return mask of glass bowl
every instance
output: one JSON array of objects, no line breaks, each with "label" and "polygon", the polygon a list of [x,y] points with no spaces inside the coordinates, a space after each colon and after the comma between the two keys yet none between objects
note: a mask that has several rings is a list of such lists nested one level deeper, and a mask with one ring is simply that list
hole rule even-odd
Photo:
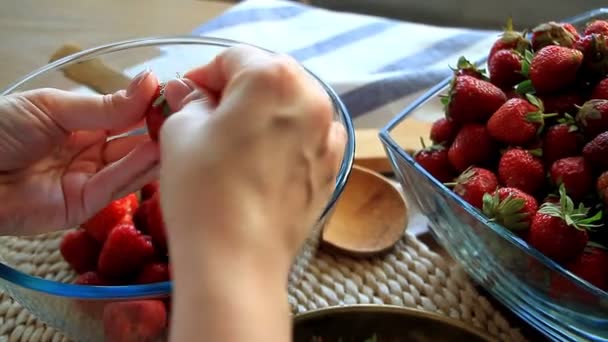
[{"label": "glass bowl", "polygon": [[[500,225],[491,222],[474,207],[470,205],[433,177],[415,161],[408,151],[400,145],[398,132],[409,127],[425,127],[419,123],[426,121],[429,129],[432,122],[443,115],[443,108],[439,96],[446,93],[451,79],[446,79],[431,89],[399,114],[380,131],[380,137],[396,175],[411,201],[427,217],[432,235],[458,263],[463,266],[471,277],[520,317],[552,339],[565,341],[596,340],[608,340],[608,294],[577,277],[530,246],[522,239]],[[593,19],[608,19],[608,9],[599,9],[565,20],[579,28]],[[570,291],[558,294],[550,293],[550,282],[558,278],[569,283]],[[429,130],[420,132],[420,136],[428,136]],[[483,67],[485,59],[476,64]]]},{"label": "glass bowl", "polygon": [[[69,338],[80,341],[104,341],[104,336],[101,318],[104,308],[114,302],[144,299],[168,299],[172,289],[172,282],[166,282],[142,285],[116,286],[85,286],[70,284],[75,278],[75,274],[63,259],[59,250],[59,244],[65,231],[24,237],[0,237],[0,287],[42,321],[64,333]],[[182,37],[159,37],[138,39],[114,43],[78,52],[57,60],[31,73],[1,92],[2,95],[40,87],[49,87],[93,93],[93,90],[72,81],[77,68],[100,62],[114,70],[122,70],[127,80],[148,67],[163,81],[173,78],[178,74],[183,74],[192,68],[209,62],[221,51],[240,42],[222,39],[186,36]],[[354,158],[354,129],[347,110],[334,91],[314,74],[310,73],[323,86],[333,103],[336,121],[343,123],[346,128],[348,138],[339,173],[332,196],[291,268],[288,284],[290,288],[297,284],[317,249],[323,225],[331,215],[334,205],[342,192],[350,172]],[[158,336],[159,341],[163,341],[166,331]]]}]

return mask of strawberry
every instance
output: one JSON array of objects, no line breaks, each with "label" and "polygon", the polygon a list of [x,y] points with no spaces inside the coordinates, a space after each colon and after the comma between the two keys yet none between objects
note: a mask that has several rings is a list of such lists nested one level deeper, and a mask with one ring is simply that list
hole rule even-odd
[{"label": "strawberry", "polygon": [[510,50],[512,49],[517,51],[521,53],[530,46],[530,41],[525,38],[525,34],[521,32],[515,31],[513,28],[512,18],[508,18],[507,21],[506,26],[501,36],[498,40],[494,42],[490,50],[488,57],[488,63],[498,51],[506,49]]},{"label": "strawberry", "polygon": [[478,79],[487,80],[487,78],[485,75],[485,70],[479,68],[469,61],[462,55],[458,60],[456,68],[452,68],[455,76],[460,76],[465,75],[473,77]]},{"label": "strawberry", "polygon": [[483,205],[483,197],[485,193],[493,193],[498,187],[498,180],[492,171],[477,167],[471,167],[466,170],[456,179],[455,183],[450,183],[446,185],[454,185],[453,191],[461,197],[467,202],[477,208],[482,209]]},{"label": "strawberry", "polygon": [[583,154],[585,161],[591,165],[596,169],[600,171],[608,170],[608,131],[598,135],[592,140],[585,145],[583,149]]},{"label": "strawberry", "polygon": [[592,191],[594,184],[591,168],[582,156],[577,156],[559,159],[551,165],[550,176],[553,183],[559,186],[564,185],[567,193],[573,199],[579,201],[588,195]]},{"label": "strawberry", "polygon": [[460,173],[472,165],[485,165],[491,162],[496,155],[497,149],[496,144],[490,136],[485,126],[481,124],[467,124],[461,128],[448,151],[448,157],[452,166]]},{"label": "strawberry", "polygon": [[608,72],[608,36],[595,34],[591,34],[582,37],[576,42],[575,47],[584,54],[582,70],[584,75],[588,78],[594,80],[604,78]]},{"label": "strawberry", "polygon": [[608,36],[608,21],[604,20],[595,20],[586,25],[584,32],[585,35],[598,34],[605,35],[603,36]]},{"label": "strawberry", "polygon": [[102,278],[97,272],[93,271],[87,271],[87,272],[80,274],[78,278],[75,280],[75,284],[81,285],[98,286],[104,286],[111,285],[112,283]]},{"label": "strawberry", "polygon": [[434,144],[445,144],[446,146],[450,145],[453,141],[455,137],[458,132],[458,126],[454,122],[449,120],[446,118],[440,118],[433,123],[431,127],[430,134],[430,138]]},{"label": "strawberry", "polygon": [[138,206],[137,196],[134,194],[129,194],[129,195],[111,202],[107,206],[85,222],[80,225],[84,229],[99,242],[103,243],[112,229],[121,221],[128,221],[130,216],[134,214]]},{"label": "strawberry", "polygon": [[578,70],[583,61],[583,54],[578,50],[566,47],[554,45],[550,45],[540,49],[532,59],[529,68],[529,78],[534,88],[538,94],[544,94],[556,92],[565,88],[576,81]]},{"label": "strawberry", "polygon": [[442,145],[433,145],[429,147],[425,147],[423,141],[423,149],[419,151],[414,155],[414,159],[426,170],[434,177],[441,182],[447,182],[452,180],[455,176],[455,172],[448,158],[448,150]]},{"label": "strawberry", "polygon": [[149,183],[143,186],[141,190],[141,197],[142,201],[146,200],[152,197],[159,189],[159,182],[160,181],[156,180],[154,181]]},{"label": "strawberry", "polygon": [[60,252],[65,261],[77,272],[81,274],[85,272],[95,270],[100,252],[101,246],[98,241],[91,236],[83,229],[76,229],[65,234],[60,244]]},{"label": "strawberry", "polygon": [[608,130],[608,100],[602,100],[594,99],[586,102],[580,107],[576,116],[576,121],[578,122],[579,126],[588,139],[592,139],[596,136]]},{"label": "strawberry", "polygon": [[136,212],[133,217],[133,222],[136,228],[140,231],[144,233],[148,233],[148,210],[150,206],[150,199],[148,199],[143,201]]},{"label": "strawberry", "polygon": [[596,188],[597,194],[601,196],[608,188],[608,171],[603,171],[597,179],[596,182]]},{"label": "strawberry", "polygon": [[538,51],[547,46],[556,45],[571,48],[579,37],[579,35],[575,27],[570,24],[558,23],[552,21],[545,23],[539,25],[532,30],[532,36],[531,41],[534,51]]},{"label": "strawberry", "polygon": [[543,186],[545,178],[545,173],[543,165],[540,159],[534,156],[532,152],[519,148],[512,148],[505,152],[500,159],[498,169],[498,176],[501,183],[505,186],[511,188],[516,188],[528,194],[534,194]]},{"label": "strawberry", "polygon": [[577,106],[579,106],[583,104],[585,100],[577,88],[571,88],[557,93],[541,95],[538,96],[542,102],[544,106],[546,112],[551,113],[557,113],[562,116],[568,113],[574,115],[578,110]]},{"label": "strawberry", "polygon": [[156,93],[152,102],[145,116],[146,121],[146,125],[148,130],[149,135],[153,141],[159,141],[159,134],[161,127],[164,122],[172,113],[172,112],[165,98],[164,93],[164,84],[160,83],[158,87]]},{"label": "strawberry", "polygon": [[559,123],[548,128],[545,133],[543,140],[542,152],[544,161],[547,165],[551,165],[555,161],[559,159],[580,155],[584,143],[584,139],[573,119],[571,116],[568,115],[559,121]]},{"label": "strawberry", "polygon": [[528,236],[530,244],[548,257],[560,263],[563,263],[571,260],[578,256],[584,249],[588,241],[588,234],[587,230],[598,226],[593,223],[601,219],[601,211],[592,217],[588,217],[589,209],[584,207],[582,204],[576,209],[573,202],[567,195],[564,186],[560,186],[560,202],[556,203],[544,202],[532,220]]},{"label": "strawberry", "polygon": [[[565,267],[572,273],[596,287],[604,291],[608,291],[608,275],[606,271],[608,268],[608,251],[602,247],[589,244],[576,258],[566,264]],[[561,295],[572,293],[580,293],[576,285],[569,280],[561,276],[557,276],[552,279],[551,286],[551,293],[557,297]]]},{"label": "strawberry", "polygon": [[524,77],[521,72],[522,66],[522,56],[516,50],[504,49],[499,51],[494,54],[492,59],[488,61],[488,67],[490,74],[490,79],[493,84],[502,89],[506,89],[510,88],[524,80]]},{"label": "strawberry", "polygon": [[603,99],[608,100],[608,78],[605,78],[596,85],[593,90],[591,97],[591,99]]},{"label": "strawberry", "polygon": [[498,189],[492,193],[486,193],[483,197],[483,206],[482,211],[488,218],[510,230],[516,231],[520,231],[528,229],[533,218],[538,208],[537,200],[530,195],[516,188],[503,187]]},{"label": "strawberry", "polygon": [[499,108],[506,100],[506,96],[501,89],[489,82],[465,75],[454,77],[447,96],[442,96],[441,100],[445,107],[445,113],[447,118],[458,124],[471,123],[476,122],[481,123],[485,123],[495,110]]},{"label": "strawberry", "polygon": [[164,340],[163,336],[167,327],[168,321],[167,312],[164,303],[160,300],[150,299],[142,300],[109,303],[105,306],[103,314],[103,324],[105,340],[115,342],[151,342]]},{"label": "strawberry", "polygon": [[160,192],[156,192],[153,197],[149,199],[149,205],[146,211],[147,215],[146,225],[147,231],[155,245],[161,253],[165,253],[167,250],[167,241],[166,228],[161,209],[160,200]]},{"label": "strawberry", "polygon": [[513,145],[524,145],[533,141],[544,125],[544,119],[548,117],[556,116],[556,114],[543,114],[544,109],[542,103],[538,98],[526,93],[527,100],[516,98],[511,99],[504,103],[490,118],[487,124],[487,128],[490,135],[494,139],[500,142]]},{"label": "strawberry", "polygon": [[136,284],[146,284],[151,283],[162,282],[170,280],[170,275],[169,266],[167,263],[157,262],[151,262],[153,263],[148,263],[143,266],[135,281]]},{"label": "strawberry", "polygon": [[123,223],[115,227],[110,233],[101,251],[98,263],[98,271],[101,275],[110,279],[119,279],[131,276],[137,272],[144,264],[154,256],[155,252],[154,247],[150,238],[144,235],[135,228],[133,224]]}]

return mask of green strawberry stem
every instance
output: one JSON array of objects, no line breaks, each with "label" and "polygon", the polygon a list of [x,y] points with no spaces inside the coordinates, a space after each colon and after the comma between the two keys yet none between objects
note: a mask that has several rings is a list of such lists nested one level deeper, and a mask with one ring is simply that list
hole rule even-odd
[{"label": "green strawberry stem", "polygon": [[527,150],[529,153],[536,157],[541,158],[543,156],[543,152],[542,148],[537,148],[535,149]]},{"label": "green strawberry stem", "polygon": [[531,94],[535,93],[535,90],[530,80],[525,80],[520,83],[516,86],[515,90],[517,93],[522,95],[527,94]]},{"label": "green strawberry stem", "polygon": [[420,137],[420,140],[422,148],[425,149],[426,149],[427,146],[426,145],[424,141],[424,139],[421,135]]},{"label": "green strawberry stem", "polygon": [[540,213],[560,218],[569,226],[579,230],[591,230],[603,226],[600,224],[593,223],[602,219],[602,210],[598,211],[595,215],[589,217],[589,208],[584,207],[582,203],[576,208],[573,201],[567,194],[564,184],[562,183],[559,189],[560,200],[559,203],[545,202],[538,211]]},{"label": "green strawberry stem", "polygon": [[458,182],[446,182],[442,184],[445,186],[451,188],[456,186],[457,184],[458,186]]}]

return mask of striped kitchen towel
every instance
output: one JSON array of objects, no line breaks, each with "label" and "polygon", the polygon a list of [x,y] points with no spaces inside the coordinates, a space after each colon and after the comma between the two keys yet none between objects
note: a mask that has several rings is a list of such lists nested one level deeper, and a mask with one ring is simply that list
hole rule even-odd
[{"label": "striped kitchen towel", "polygon": [[474,62],[485,56],[500,32],[425,25],[371,16],[325,10],[295,2],[282,0],[250,0],[241,2],[211,21],[193,30],[196,35],[233,39],[291,55],[329,84],[338,92],[354,119],[356,127],[381,127],[415,98],[450,74],[449,66],[454,66],[459,56],[463,55]]}]

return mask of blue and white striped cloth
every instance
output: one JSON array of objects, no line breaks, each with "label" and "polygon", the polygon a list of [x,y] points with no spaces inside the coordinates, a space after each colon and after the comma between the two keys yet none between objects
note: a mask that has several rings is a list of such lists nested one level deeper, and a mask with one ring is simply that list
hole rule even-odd
[{"label": "blue and white striped cloth", "polygon": [[464,55],[470,60],[475,61],[486,55],[499,32],[433,26],[362,15],[325,10],[286,0],[248,0],[239,3],[218,17],[194,30],[195,35],[209,36],[237,40],[291,55],[333,87],[345,103],[354,119],[357,127],[381,127],[408,104],[427,89],[449,75],[449,65],[454,66],[459,56]]}]

